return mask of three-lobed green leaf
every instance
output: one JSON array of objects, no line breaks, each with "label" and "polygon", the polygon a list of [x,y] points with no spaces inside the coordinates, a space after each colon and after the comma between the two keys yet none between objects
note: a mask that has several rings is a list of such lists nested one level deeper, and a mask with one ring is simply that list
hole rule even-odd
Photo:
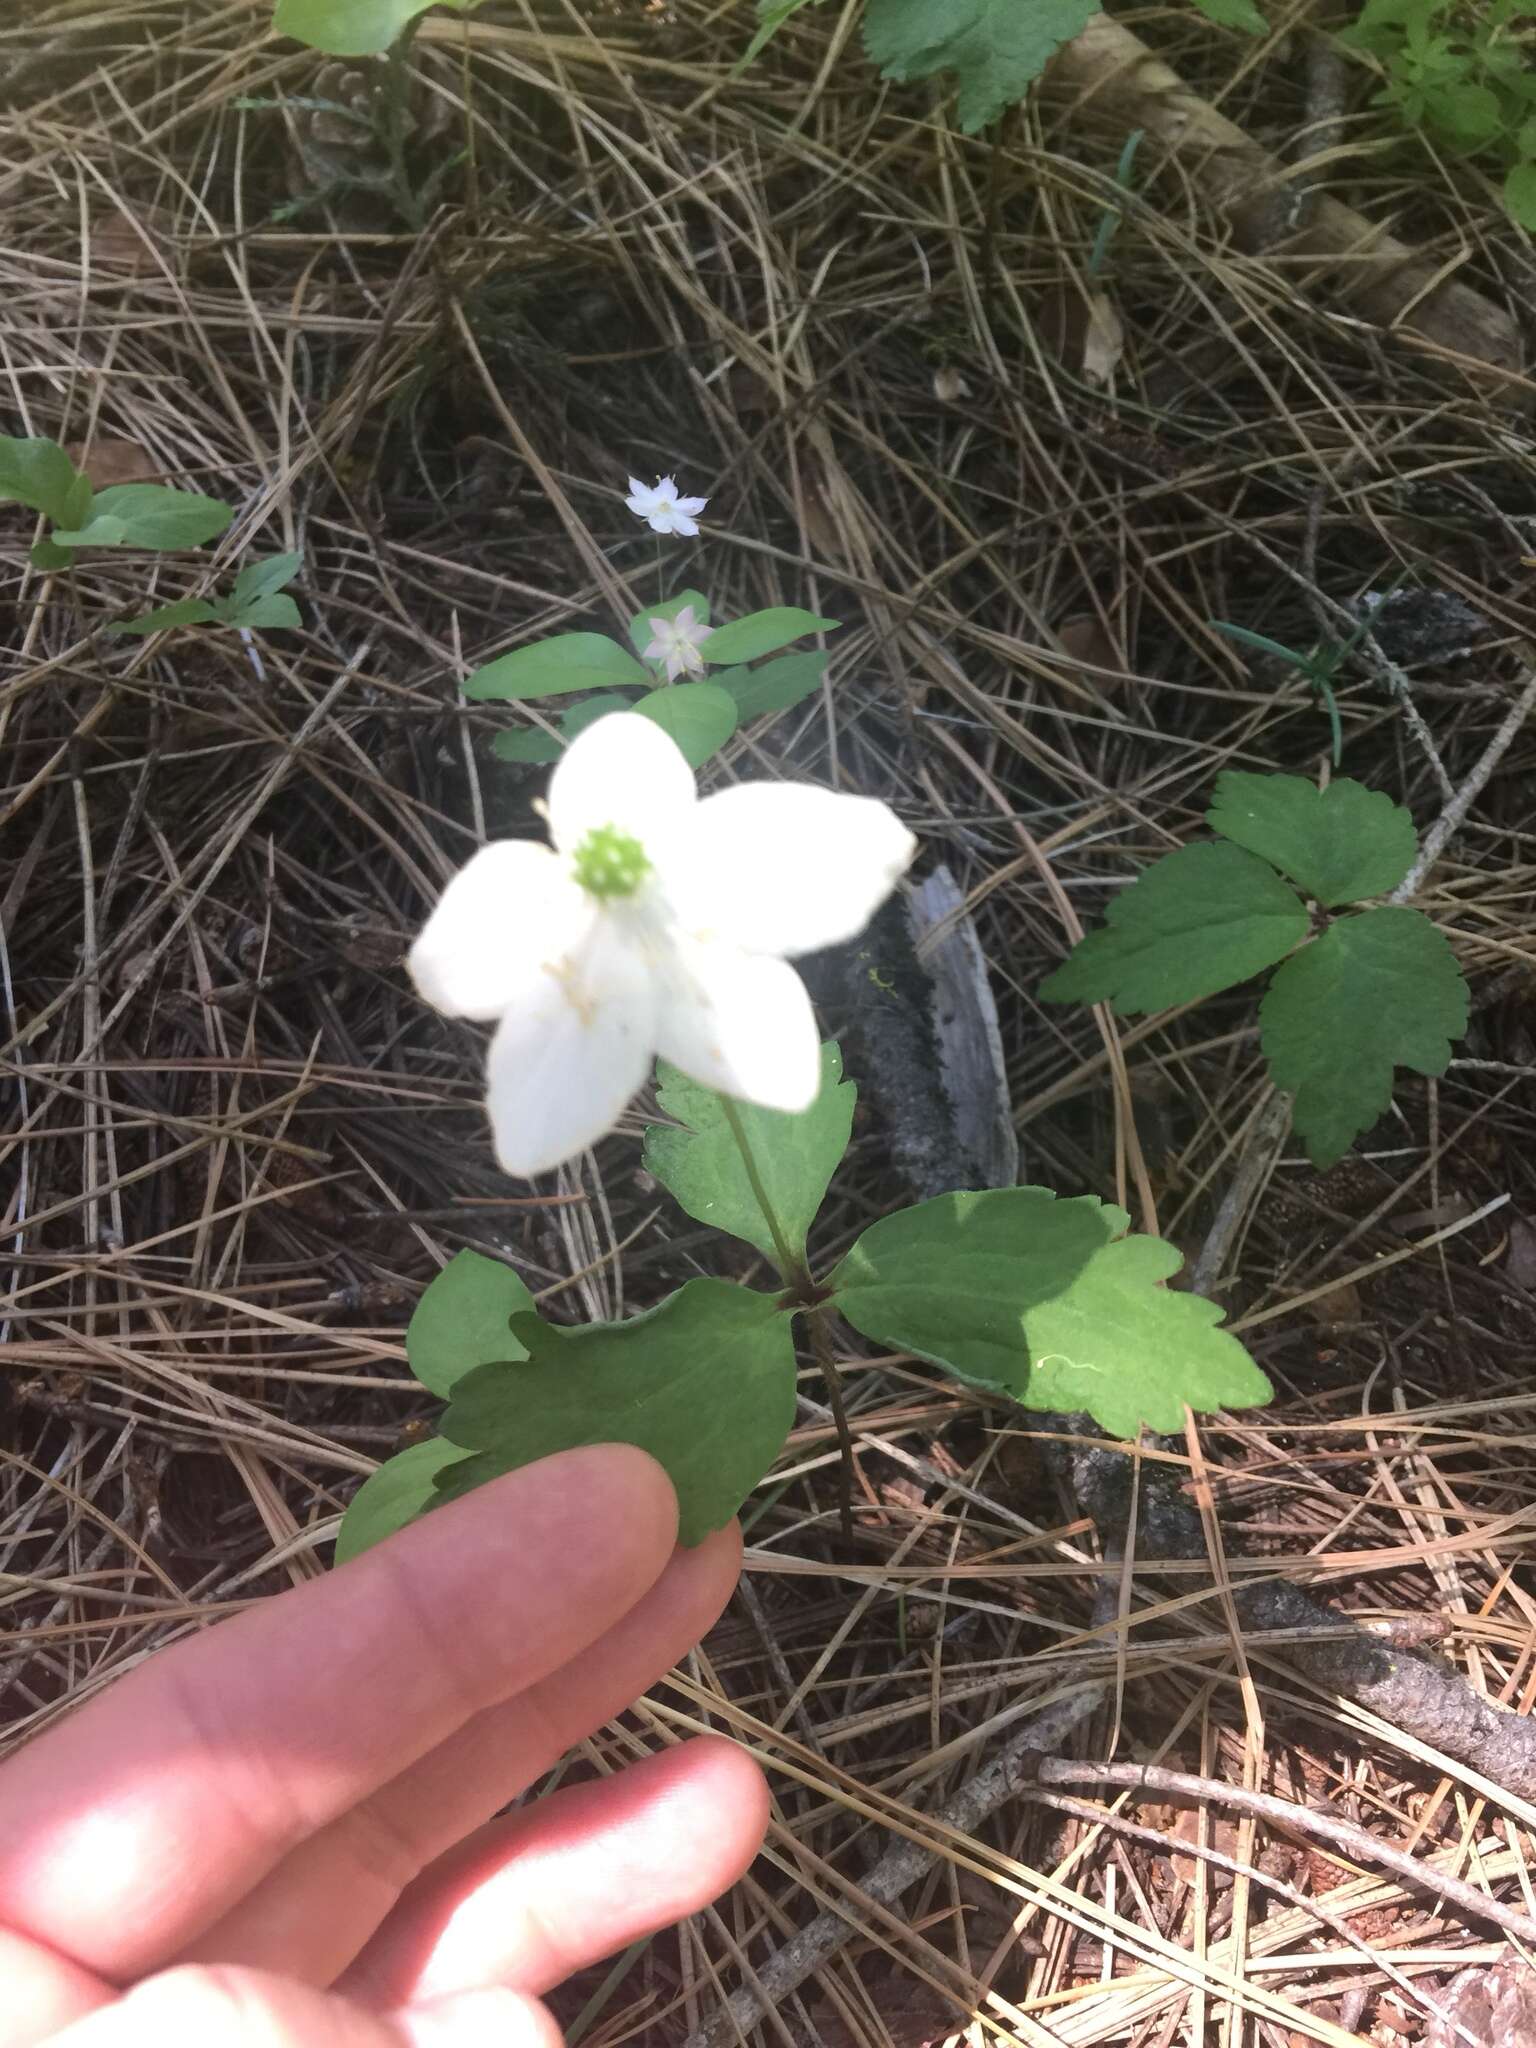
[{"label": "three-lobed green leaf", "polygon": [[418,1381],[441,1398],[448,1399],[462,1376],[478,1366],[526,1357],[524,1347],[512,1333],[511,1317],[534,1309],[533,1299],[522,1279],[511,1268],[470,1249],[463,1249],[437,1274],[421,1295],[408,1327],[406,1341],[408,1364]]},{"label": "three-lobed green leaf", "polygon": [[1095,0],[867,0],[863,31],[867,52],[887,77],[902,82],[946,71],[955,73],[959,83],[957,118],[963,131],[975,134],[1023,98],[1058,47],[1080,33],[1099,10]]},{"label": "three-lobed green leaf", "polygon": [[1177,1250],[1157,1239],[1125,1236],[1126,1213],[1089,1197],[1061,1200],[1047,1190],[1027,1187],[945,1195],[888,1216],[865,1232],[832,1276],[834,1306],[866,1337],[913,1353],[978,1384],[1005,1391],[1030,1409],[1087,1412],[1116,1435],[1133,1436],[1142,1424],[1165,1433],[1181,1429],[1185,1404],[1200,1410],[1257,1404],[1271,1397],[1269,1383],[1234,1337],[1219,1327],[1222,1310],[1201,1297],[1171,1291],[1160,1284],[1182,1264]]},{"label": "three-lobed green leaf", "polygon": [[[690,1216],[756,1247],[771,1264],[777,1264],[777,1251],[718,1095],[660,1061],[658,1102],[681,1128],[653,1125],[645,1133],[643,1162]],[[755,1159],[762,1184],[792,1254],[803,1261],[809,1230],[849,1141],[858,1090],[843,1078],[839,1046],[830,1041],[822,1046],[822,1083],[816,1100],[804,1113],[783,1113],[740,1102],[734,1106]]]},{"label": "three-lobed green leaf", "polygon": [[1157,1010],[1209,996],[1276,963],[1307,938],[1311,925],[1305,906],[1265,861],[1235,844],[1184,846],[1160,860],[1111,901],[1105,926],[1086,935],[1069,957],[1042,985],[1041,996],[1053,1001],[1111,1002],[1122,1015]]},{"label": "three-lobed green leaf", "polygon": [[1445,1071],[1453,1040],[1466,1031],[1467,989],[1448,941],[1425,915],[1405,907],[1387,906],[1339,920],[1277,972],[1260,1009],[1261,1044],[1275,1085],[1294,1093],[1294,1122],[1318,1168],[1332,1164],[1389,1106],[1396,1065],[1433,1077]]},{"label": "three-lobed green leaf", "polygon": [[714,1278],[697,1278],[651,1310],[624,1323],[558,1328],[527,1314],[515,1317],[515,1332],[528,1348],[526,1363],[482,1366],[459,1381],[443,1425],[443,1436],[469,1454],[439,1470],[438,1496],[456,1498],[484,1482],[561,1450],[602,1442],[631,1443],[653,1455],[669,1474],[678,1498],[680,1541],[691,1546],[728,1521],[776,1458],[794,1419],[796,1363],[789,1316],[769,1297]]},{"label": "three-lobed green leaf", "polygon": [[1324,907],[1332,908],[1390,891],[1408,874],[1418,846],[1412,815],[1386,795],[1348,779],[1336,779],[1323,790],[1297,776],[1226,771],[1219,776],[1206,820],[1213,830],[1272,864]]}]

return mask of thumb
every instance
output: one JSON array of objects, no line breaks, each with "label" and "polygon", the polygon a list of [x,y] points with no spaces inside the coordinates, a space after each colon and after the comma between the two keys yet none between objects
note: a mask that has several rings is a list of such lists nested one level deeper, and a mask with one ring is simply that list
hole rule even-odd
[{"label": "thumb", "polygon": [[45,2048],[168,2048],[168,2044],[195,2042],[202,2048],[560,2048],[561,2035],[544,2005],[503,1989],[476,1990],[441,2002],[382,2015],[368,2012],[343,1999],[264,1972],[213,1965],[177,1968],[148,1979],[114,2002],[50,2037]]}]

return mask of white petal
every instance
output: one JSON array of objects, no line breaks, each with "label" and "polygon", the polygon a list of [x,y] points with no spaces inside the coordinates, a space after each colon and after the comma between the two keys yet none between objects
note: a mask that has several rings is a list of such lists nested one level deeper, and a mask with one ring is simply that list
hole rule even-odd
[{"label": "white petal", "polygon": [[707,1088],[768,1107],[788,1111],[805,1110],[816,1097],[820,1081],[820,1038],[810,999],[796,971],[782,960],[744,953],[730,946],[684,941],[677,944],[660,977],[661,1003],[656,1027],[660,1054]]},{"label": "white petal", "polygon": [[676,510],[681,514],[692,517],[702,513],[706,508],[709,501],[705,498],[693,497],[684,497],[676,501]]},{"label": "white petal", "polygon": [[411,950],[407,964],[419,994],[444,1014],[488,1021],[497,1017],[528,988],[547,978],[547,969],[584,945],[597,911],[592,899],[576,885],[564,863],[547,846],[509,839],[483,847],[451,881]]},{"label": "white petal", "polygon": [[673,506],[670,510],[668,525],[664,530],[672,534],[687,537],[695,537],[699,532],[699,527],[696,520],[688,516],[678,506]]},{"label": "white petal", "polygon": [[666,855],[661,879],[681,928],[693,936],[723,938],[749,951],[793,957],[851,938],[860,932],[906,870],[917,847],[913,836],[884,802],[795,783],[753,782],[719,792],[700,802]]},{"label": "white petal", "polygon": [[645,485],[640,479],[629,477],[630,494],[625,505],[639,517],[648,517],[654,509],[659,494],[655,488]]},{"label": "white petal", "polygon": [[572,742],[555,769],[548,788],[547,805],[553,840],[560,851],[572,854],[591,831],[610,825],[638,840],[650,859],[657,860],[695,806],[694,774],[675,742],[652,720],[634,713],[616,713],[592,723]]},{"label": "white petal", "polygon": [[487,1103],[499,1162],[510,1175],[531,1176],[549,1170],[588,1147],[611,1128],[648,1075],[655,1047],[656,992],[645,963],[601,922],[587,946],[562,977],[549,975],[506,1013],[492,1042],[487,1067]]},{"label": "white petal", "polygon": [[671,506],[667,506],[656,510],[649,515],[648,523],[652,531],[662,535],[669,535],[675,531],[674,516]]}]

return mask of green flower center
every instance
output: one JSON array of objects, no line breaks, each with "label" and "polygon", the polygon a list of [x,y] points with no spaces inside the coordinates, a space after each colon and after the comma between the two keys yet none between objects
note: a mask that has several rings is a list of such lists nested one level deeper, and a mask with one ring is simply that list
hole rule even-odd
[{"label": "green flower center", "polygon": [[591,830],[577,849],[573,861],[576,879],[583,888],[600,900],[633,896],[652,867],[640,842],[610,824]]}]

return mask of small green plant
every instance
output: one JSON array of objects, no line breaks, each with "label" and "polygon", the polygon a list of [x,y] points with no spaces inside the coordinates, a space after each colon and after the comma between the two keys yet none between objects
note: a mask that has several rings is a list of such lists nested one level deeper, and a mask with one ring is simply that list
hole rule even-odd
[{"label": "small green plant", "polygon": [[46,571],[71,568],[77,548],[131,546],[162,552],[200,545],[225,531],[233,518],[232,507],[209,496],[151,483],[127,483],[94,491],[86,474],[76,469],[63,447],[50,439],[0,436],[0,502],[16,502],[42,515],[53,530],[34,544],[30,555],[35,566]]},{"label": "small green plant", "polygon": [[[835,630],[840,622],[794,607],[767,608],[711,630],[708,598],[694,589],[637,613],[628,626],[633,651],[603,635],[583,632],[557,635],[504,655],[472,673],[463,690],[472,700],[522,701],[596,689],[562,711],[559,738],[535,728],[499,733],[492,749],[503,760],[539,764],[556,760],[570,741],[601,717],[633,710],[661,725],[694,768],[710,758],[745,720],[795,705],[819,689],[828,659],[824,653],[802,652],[762,661],[805,633]],[[705,667],[720,671],[706,680],[676,680],[679,675],[702,677]]]},{"label": "small green plant", "polygon": [[1504,169],[1504,198],[1511,216],[1527,228],[1536,228],[1536,71],[1529,58],[1536,21],[1530,0],[1390,0],[1365,0],[1356,21],[1339,36],[1343,45],[1375,60],[1384,81],[1373,103],[1392,109],[1408,128],[1424,130],[1442,146],[1461,155],[1490,157]]},{"label": "small green plant", "polygon": [[[341,56],[366,56],[384,53],[434,4],[434,0],[277,0],[273,21],[273,30],[324,52]],[[440,0],[443,4],[463,14],[478,4],[478,0]]]},{"label": "small green plant", "polygon": [[155,608],[133,619],[114,621],[104,629],[111,635],[131,634],[141,636],[184,625],[206,624],[239,630],[293,628],[303,623],[298,605],[284,590],[303,564],[300,553],[287,553],[248,564],[237,577],[226,598],[186,598]]},{"label": "small green plant", "polygon": [[1228,772],[1219,777],[1207,822],[1220,839],[1182,847],[1153,864],[1111,904],[1105,926],[1087,935],[1040,990],[1048,1001],[1110,1002],[1128,1016],[1201,1000],[1278,965],[1260,1008],[1261,1045],[1275,1085],[1294,1094],[1294,1121],[1316,1166],[1329,1166],[1388,1108],[1397,1065],[1433,1077],[1445,1071],[1453,1041],[1467,1029],[1467,989],[1449,943],[1426,914],[1398,904],[1365,904],[1399,887],[1413,867],[1418,841],[1410,814],[1385,795],[1343,778],[1320,790],[1301,777]]},{"label": "small green plant", "polygon": [[835,1044],[824,1044],[817,1098],[798,1115],[731,1102],[662,1064],[659,1103],[669,1122],[648,1129],[643,1161],[687,1214],[754,1248],[776,1273],[766,1291],[711,1277],[692,1278],[655,1308],[624,1322],[562,1327],[545,1321],[516,1272],[471,1250],[461,1251],[423,1293],[406,1335],[409,1366],[421,1384],[448,1404],[438,1435],[389,1459],[348,1506],[335,1553],[343,1562],[436,1504],[554,1451],[607,1440],[637,1444],[665,1465],[679,1497],[681,1540],[691,1545],[728,1520],[778,1456],[795,1416],[797,1326],[804,1328],[837,1402],[831,1324],[838,1314],[862,1334],[1036,1410],[1087,1411],[1115,1435],[1182,1428],[1185,1404],[1201,1410],[1266,1402],[1272,1389],[1208,1300],[1165,1287],[1180,1254],[1158,1239],[1128,1234],[1126,1213],[1091,1196],[1064,1200],[1037,1186],[949,1194],[876,1221],[826,1274],[817,1274],[807,1250],[809,1231],[850,1138],[856,1095]]}]

